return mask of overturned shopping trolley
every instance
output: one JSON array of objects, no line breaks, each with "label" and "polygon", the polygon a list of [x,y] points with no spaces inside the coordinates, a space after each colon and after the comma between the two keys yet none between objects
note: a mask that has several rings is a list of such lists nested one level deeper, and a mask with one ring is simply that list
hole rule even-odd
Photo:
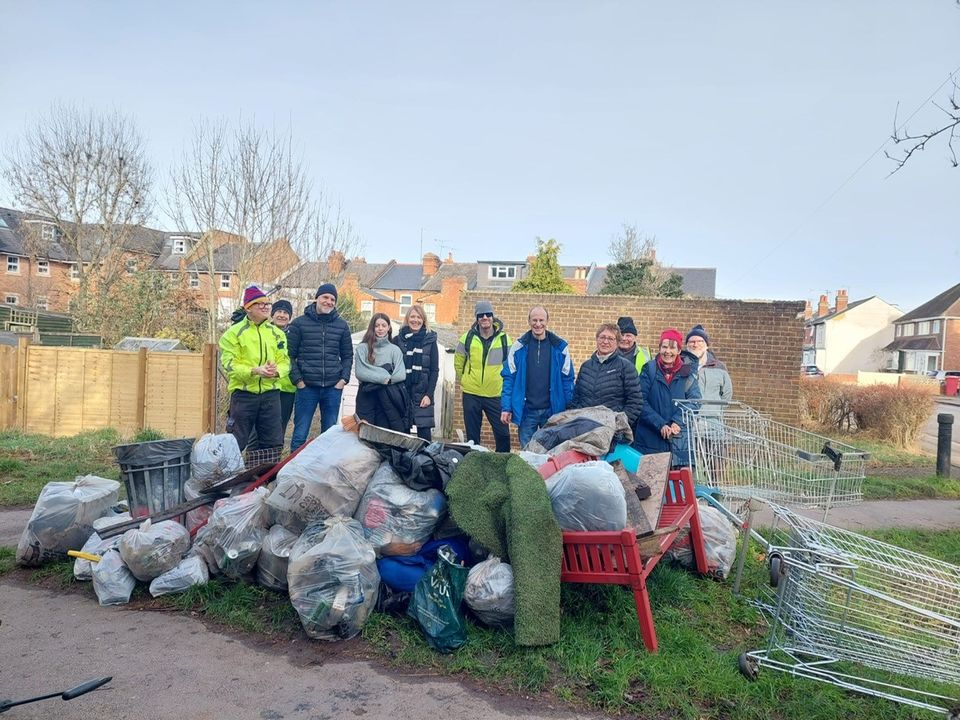
[{"label": "overturned shopping trolley", "polygon": [[739,402],[701,401],[678,401],[689,433],[690,464],[694,469],[697,486],[719,496],[728,509],[734,509],[741,501],[753,497],[788,506],[823,508],[825,519],[831,507],[856,504],[862,501],[862,486],[868,454],[846,444],[778,422]]},{"label": "overturned shopping trolley", "polygon": [[[755,680],[761,666],[832,684],[839,687],[960,718],[960,595],[960,567],[800,516],[785,508],[773,505],[774,521],[769,543],[770,584],[777,589],[764,606],[772,621],[766,648],[741,654],[740,671]],[[871,667],[880,673],[865,672]]]}]

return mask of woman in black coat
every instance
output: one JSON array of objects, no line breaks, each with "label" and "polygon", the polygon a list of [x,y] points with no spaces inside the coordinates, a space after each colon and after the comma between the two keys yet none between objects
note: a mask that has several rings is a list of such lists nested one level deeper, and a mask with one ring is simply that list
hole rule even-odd
[{"label": "woman in black coat", "polygon": [[431,429],[435,426],[434,413],[434,395],[439,373],[439,358],[436,333],[428,329],[427,320],[423,310],[419,305],[413,305],[406,314],[403,326],[393,341],[402,350],[407,374],[405,382],[411,402],[410,417],[419,437],[428,441],[432,439]]}]

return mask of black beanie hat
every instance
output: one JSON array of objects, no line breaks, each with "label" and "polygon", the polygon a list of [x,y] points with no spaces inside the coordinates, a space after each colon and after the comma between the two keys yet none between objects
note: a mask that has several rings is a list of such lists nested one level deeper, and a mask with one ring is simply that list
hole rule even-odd
[{"label": "black beanie hat", "polygon": [[271,316],[280,311],[285,311],[292,318],[293,314],[293,310],[292,305],[289,301],[280,299],[273,303],[271,310]]},{"label": "black beanie hat", "polygon": [[698,336],[702,338],[705,344],[709,345],[709,341],[707,333],[701,324],[697,324],[688,332],[685,339],[685,343],[689,341],[691,337]]},{"label": "black beanie hat", "polygon": [[321,285],[320,285],[315,295],[315,299],[316,298],[323,294],[328,294],[332,295],[336,299],[338,299],[338,295],[336,286],[331,283],[326,283]]},{"label": "black beanie hat", "polygon": [[617,319],[617,324],[622,335],[627,333],[637,335],[637,329],[631,316],[622,316]]}]

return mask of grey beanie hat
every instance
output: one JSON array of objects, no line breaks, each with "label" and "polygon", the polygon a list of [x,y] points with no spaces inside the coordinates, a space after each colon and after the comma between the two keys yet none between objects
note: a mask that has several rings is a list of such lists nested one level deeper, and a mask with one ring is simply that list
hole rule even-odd
[{"label": "grey beanie hat", "polygon": [[475,308],[475,315],[479,316],[479,315],[483,314],[488,313],[492,315],[494,313],[494,309],[492,303],[488,300],[481,300],[476,303]]}]

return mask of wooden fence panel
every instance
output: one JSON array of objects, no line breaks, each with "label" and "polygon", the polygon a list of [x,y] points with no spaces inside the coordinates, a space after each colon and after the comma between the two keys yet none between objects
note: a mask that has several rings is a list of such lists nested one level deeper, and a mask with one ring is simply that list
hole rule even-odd
[{"label": "wooden fence panel", "polygon": [[144,398],[144,426],[155,429],[169,436],[180,437],[197,437],[203,433],[205,424],[203,415],[204,379],[203,355],[196,354],[149,353],[147,359]]},{"label": "wooden fence panel", "polygon": [[0,345],[0,430],[9,429],[16,427],[17,413],[18,371],[18,357],[17,346]]}]

